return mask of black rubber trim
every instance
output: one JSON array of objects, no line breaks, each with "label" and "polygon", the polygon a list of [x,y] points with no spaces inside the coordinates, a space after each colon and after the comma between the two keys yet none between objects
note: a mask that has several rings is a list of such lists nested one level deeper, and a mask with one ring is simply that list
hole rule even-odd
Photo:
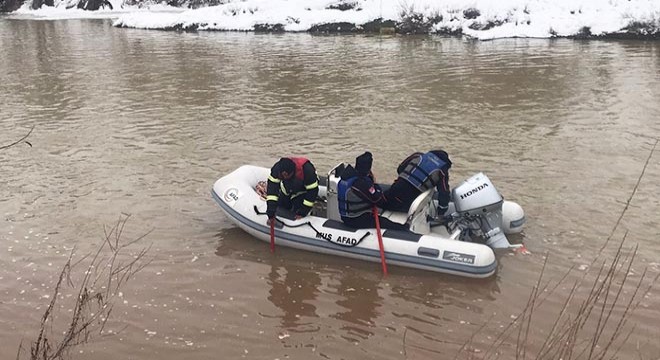
[{"label": "black rubber trim", "polygon": [[422,235],[418,234],[408,231],[402,231],[398,230],[388,229],[383,234],[384,238],[385,237],[402,240],[417,242],[421,239]]},{"label": "black rubber trim", "polygon": [[439,250],[437,249],[428,248],[424,247],[419,247],[417,253],[418,255],[422,256],[433,257],[437,258],[439,255]]},{"label": "black rubber trim", "polygon": [[342,222],[341,221],[333,220],[328,220],[324,222],[323,226],[326,227],[345,231],[350,232],[356,232],[358,229],[348,226]]}]

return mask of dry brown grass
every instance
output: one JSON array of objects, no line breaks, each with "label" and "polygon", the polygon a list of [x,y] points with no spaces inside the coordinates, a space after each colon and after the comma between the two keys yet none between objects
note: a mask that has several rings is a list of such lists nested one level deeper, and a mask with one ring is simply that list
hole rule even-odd
[{"label": "dry brown grass", "polygon": [[[74,250],[72,250],[60,273],[49,304],[41,318],[40,329],[35,339],[31,341],[29,357],[23,351],[22,343],[18,348],[17,359],[27,358],[33,360],[57,360],[65,358],[69,350],[78,345],[86,343],[92,339],[93,335],[102,333],[106,324],[112,313],[114,302],[120,294],[120,289],[138,272],[148,265],[149,261],[145,258],[149,248],[142,248],[130,254],[125,254],[131,246],[144,238],[147,234],[127,242],[122,241],[122,234],[129,216],[123,214],[113,227],[104,229],[104,240],[96,251],[73,263]],[[70,318],[55,318],[55,313],[60,301],[65,300],[61,293],[66,284],[77,291]],[[86,263],[77,287],[72,279],[74,270]],[[64,332],[54,332],[53,328],[64,328]],[[62,322],[54,324],[55,319]]]},{"label": "dry brown grass", "polygon": [[[639,306],[641,301],[651,290],[660,275],[652,277],[644,270],[637,280],[632,280],[632,266],[637,253],[637,246],[624,250],[626,232],[611,261],[597,256],[584,274],[577,275],[574,268],[569,269],[558,281],[544,280],[547,259],[547,255],[536,284],[531,291],[525,307],[490,343],[484,352],[476,352],[473,344],[474,334],[459,351],[455,358],[484,359],[514,358],[519,359],[614,359],[635,329],[635,325],[629,324],[629,319]],[[540,311],[550,297],[563,305],[553,312],[555,317],[549,328],[537,325],[535,314]],[[560,286],[570,290],[561,293],[557,290]],[[477,332],[481,332],[489,323],[485,323]],[[545,339],[538,343],[534,343],[533,339]],[[532,334],[542,334],[542,336],[529,336]]]}]

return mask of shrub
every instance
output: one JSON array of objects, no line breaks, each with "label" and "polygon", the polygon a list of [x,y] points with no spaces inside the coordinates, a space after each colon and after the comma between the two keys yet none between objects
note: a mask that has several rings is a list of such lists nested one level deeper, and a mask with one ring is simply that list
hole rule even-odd
[{"label": "shrub", "polygon": [[332,10],[336,10],[345,11],[354,9],[359,12],[362,8],[358,8],[358,3],[355,1],[340,1],[337,3],[331,4],[326,7],[326,9]]},{"label": "shrub", "polygon": [[436,12],[428,16],[421,12],[415,10],[414,6],[412,4],[411,6],[402,8],[399,13],[401,21],[397,25],[398,32],[406,34],[427,34],[431,32],[434,25],[440,23],[443,19],[442,15]]},{"label": "shrub", "polygon": [[463,16],[464,18],[469,20],[471,19],[475,19],[481,15],[480,11],[478,9],[474,8],[469,8],[463,11]]},{"label": "shrub", "polygon": [[276,23],[278,24],[255,24],[253,28],[255,32],[266,33],[280,33],[285,31],[284,25],[280,23]]}]

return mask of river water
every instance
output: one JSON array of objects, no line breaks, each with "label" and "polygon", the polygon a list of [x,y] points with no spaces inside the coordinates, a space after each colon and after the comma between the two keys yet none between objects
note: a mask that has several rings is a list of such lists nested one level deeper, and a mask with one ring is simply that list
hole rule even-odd
[{"label": "river water", "polygon": [[[507,39],[485,42],[435,37],[326,36],[302,34],[258,35],[247,33],[184,33],[119,29],[104,20],[35,21],[0,18],[0,146],[12,143],[34,128],[26,142],[0,151],[0,359],[15,358],[18,347],[35,338],[59,272],[73,246],[78,258],[100,246],[105,228],[130,213],[124,235],[128,239],[149,233],[137,246],[152,246],[147,255],[152,262],[123,288],[103,335],[70,352],[74,359],[406,359],[453,358],[473,336],[474,352],[460,354],[478,358],[524,307],[547,258],[543,282],[557,283],[570,270],[572,281],[597,270],[594,259],[610,261],[625,235],[624,253],[638,246],[629,281],[638,282],[645,268],[651,277],[660,273],[660,149],[654,148],[660,133],[660,44],[656,42]],[[528,220],[524,233],[512,240],[524,242],[532,254],[500,253],[498,274],[488,280],[473,280],[391,267],[389,277],[382,278],[379,265],[281,248],[271,255],[267,245],[240,231],[224,216],[209,194],[213,181],[244,163],[269,166],[282,155],[308,155],[322,174],[339,161],[350,161],[367,148],[375,154],[374,171],[379,180],[389,183],[400,160],[412,152],[439,147],[448,151],[454,164],[450,177],[453,185],[479,171],[486,173],[505,197],[522,205]],[[619,353],[624,358],[656,359],[660,354],[660,284],[642,298],[625,328],[636,327]],[[562,282],[535,315],[527,341],[529,355],[543,343],[573,283]],[[516,345],[516,332],[501,351],[511,351]],[[56,317],[64,322],[68,311],[65,305]],[[623,297],[632,295],[635,285],[624,287]]]}]

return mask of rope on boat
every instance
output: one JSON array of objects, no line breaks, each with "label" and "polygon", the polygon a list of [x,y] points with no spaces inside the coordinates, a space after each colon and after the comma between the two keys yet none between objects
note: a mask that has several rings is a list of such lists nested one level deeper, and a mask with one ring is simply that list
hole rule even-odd
[{"label": "rope on boat", "polygon": [[[314,227],[310,221],[303,223],[297,224],[295,225],[289,224],[281,220],[276,216],[275,219],[278,222],[283,226],[291,228],[296,228],[307,225],[316,233],[316,236],[334,244],[346,247],[352,247],[357,245],[369,235],[372,234],[368,231],[354,244],[345,244],[331,241],[331,238],[329,234],[325,234],[319,231]],[[256,205],[252,207],[257,215],[267,215],[267,213],[259,211]]]}]

